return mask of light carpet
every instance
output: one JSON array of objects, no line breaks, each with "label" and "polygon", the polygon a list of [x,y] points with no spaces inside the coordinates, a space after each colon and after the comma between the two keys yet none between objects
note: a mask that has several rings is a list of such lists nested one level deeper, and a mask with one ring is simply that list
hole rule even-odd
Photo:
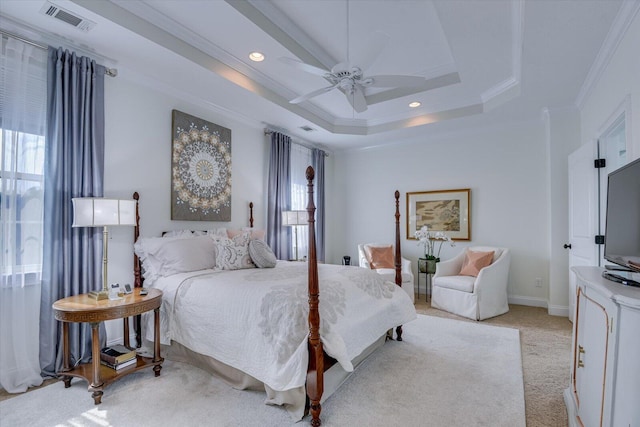
[{"label": "light carpet", "polygon": [[[404,326],[403,342],[389,341],[365,361],[349,379],[324,403],[321,416],[324,426],[510,426],[525,426],[523,382],[519,335],[518,330],[419,315],[417,319]],[[165,361],[161,376],[156,378],[151,370],[143,370],[130,375],[107,387],[100,405],[94,405],[85,381],[75,379],[67,390],[61,382],[0,402],[0,425],[5,426],[155,426],[159,425],[212,426],[267,426],[308,425],[309,417],[295,424],[283,408],[264,405],[265,393],[235,390],[200,369],[184,363]]]}]

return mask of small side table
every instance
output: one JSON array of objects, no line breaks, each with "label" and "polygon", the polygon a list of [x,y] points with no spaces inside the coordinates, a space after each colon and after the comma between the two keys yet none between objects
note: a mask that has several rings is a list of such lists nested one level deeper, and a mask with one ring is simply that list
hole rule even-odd
[{"label": "small side table", "polygon": [[[56,319],[62,322],[63,346],[63,369],[59,373],[64,381],[66,388],[70,387],[72,377],[79,377],[85,379],[89,384],[88,391],[92,393],[95,405],[100,405],[104,387],[124,376],[141,369],[153,366],[156,377],[160,375],[163,359],[160,355],[160,322],[159,311],[162,301],[162,291],[155,289],[148,289],[148,295],[140,296],[140,288],[135,288],[132,294],[126,295],[120,300],[96,300],[91,298],[86,294],[68,297],[57,301],[53,304],[54,315]],[[129,317],[141,314],[154,309],[154,350],[153,358],[137,355],[137,363],[121,371],[117,371],[101,364],[100,359],[99,325],[102,321],[124,318],[124,345],[129,347]],[[91,324],[92,332],[92,362],[70,368],[69,329],[69,322],[87,322]]]},{"label": "small side table", "polygon": [[429,300],[429,290],[431,286],[431,282],[433,273],[427,273],[427,258],[419,258],[418,261],[418,299],[420,295],[420,281],[421,275],[425,275],[425,301],[428,302]]}]

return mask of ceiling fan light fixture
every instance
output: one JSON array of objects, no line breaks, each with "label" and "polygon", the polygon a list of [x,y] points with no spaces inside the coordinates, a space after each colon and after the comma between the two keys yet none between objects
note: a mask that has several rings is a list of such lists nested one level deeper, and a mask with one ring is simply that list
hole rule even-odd
[{"label": "ceiling fan light fixture", "polygon": [[416,108],[420,106],[421,106],[421,102],[416,101],[412,101],[414,102],[409,103],[409,107],[412,108]]},{"label": "ceiling fan light fixture", "polygon": [[249,55],[250,60],[254,61],[255,62],[262,62],[265,58],[264,54],[260,53],[262,52],[255,51],[253,53],[252,51]]}]

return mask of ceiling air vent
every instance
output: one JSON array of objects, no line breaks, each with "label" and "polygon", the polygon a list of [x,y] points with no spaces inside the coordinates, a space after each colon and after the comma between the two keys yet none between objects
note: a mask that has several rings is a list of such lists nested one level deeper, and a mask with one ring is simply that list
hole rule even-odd
[{"label": "ceiling air vent", "polygon": [[300,129],[305,130],[303,131],[310,132],[316,130],[311,127],[306,125],[303,126],[301,126]]},{"label": "ceiling air vent", "polygon": [[52,3],[47,1],[40,10],[40,13],[50,16],[75,27],[85,32],[87,32],[93,28],[96,24],[96,23],[80,16],[74,13],[64,9]]}]

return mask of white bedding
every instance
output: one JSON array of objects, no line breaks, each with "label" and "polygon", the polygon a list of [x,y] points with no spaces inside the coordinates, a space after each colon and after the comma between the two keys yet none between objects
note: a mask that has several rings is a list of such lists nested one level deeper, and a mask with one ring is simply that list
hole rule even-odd
[{"label": "white bedding", "polygon": [[[159,279],[152,284],[144,284],[163,290],[163,304],[161,308],[161,342],[168,345],[173,340],[196,352],[212,357],[254,377],[276,391],[284,391],[303,386],[305,382],[308,359],[307,339],[308,333],[308,292],[306,263],[279,261],[273,269],[209,270],[178,274]],[[319,264],[321,336],[325,351],[339,362],[346,371],[352,371],[351,361],[389,329],[416,319],[415,309],[406,293],[392,282],[385,282],[376,272],[358,267]],[[153,340],[153,326],[149,315],[145,330],[145,339]]]}]

